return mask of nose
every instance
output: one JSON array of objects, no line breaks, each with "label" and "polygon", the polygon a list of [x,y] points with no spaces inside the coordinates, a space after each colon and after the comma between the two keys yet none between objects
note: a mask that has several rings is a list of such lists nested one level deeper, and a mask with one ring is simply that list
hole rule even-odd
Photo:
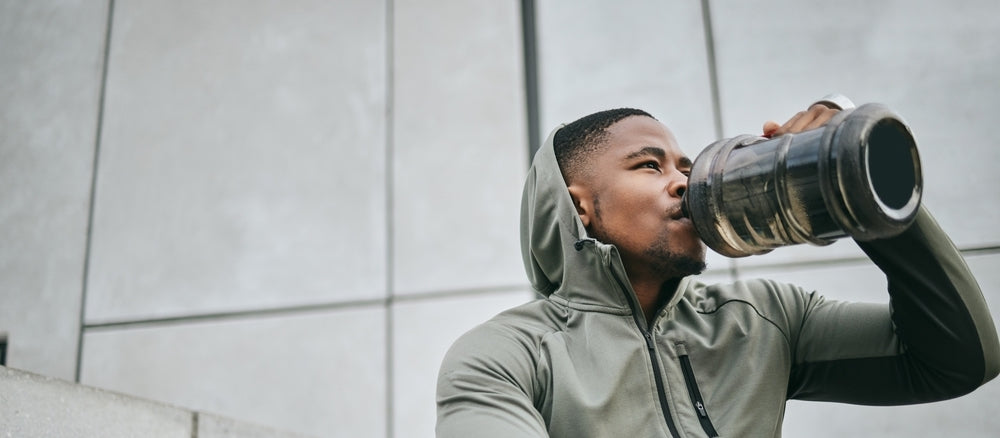
[{"label": "nose", "polygon": [[674,176],[668,184],[667,189],[668,193],[672,196],[678,198],[682,198],[686,191],[688,186],[688,177],[682,173],[676,171],[676,176]]}]

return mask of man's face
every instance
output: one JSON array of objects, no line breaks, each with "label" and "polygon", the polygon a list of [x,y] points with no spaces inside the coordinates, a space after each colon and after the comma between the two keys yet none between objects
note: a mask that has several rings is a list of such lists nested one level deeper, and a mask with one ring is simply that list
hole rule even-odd
[{"label": "man's face", "polygon": [[705,249],[690,220],[681,214],[681,198],[686,189],[691,162],[680,150],[672,134],[663,124],[651,118],[642,116],[631,116],[619,121],[607,128],[608,135],[606,147],[593,156],[591,177],[577,184],[571,184],[570,190],[580,196],[589,197],[590,202],[589,217],[584,217],[586,209],[581,210],[581,217],[593,238],[617,246],[628,269],[650,269],[662,275],[674,277],[700,273],[704,269]]}]

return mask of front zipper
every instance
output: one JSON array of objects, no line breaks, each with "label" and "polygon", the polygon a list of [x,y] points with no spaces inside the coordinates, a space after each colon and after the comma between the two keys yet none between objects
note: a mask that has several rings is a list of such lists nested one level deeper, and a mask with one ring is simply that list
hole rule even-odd
[{"label": "front zipper", "polygon": [[654,378],[656,385],[662,412],[672,436],[679,436],[672,418],[670,414],[658,359],[651,333],[639,327],[637,320],[637,326],[645,339],[652,364],[654,374]]},{"label": "front zipper", "polygon": [[643,314],[635,309],[635,304],[629,299],[628,294],[629,290],[615,274],[611,272],[612,276],[618,284],[623,293],[626,294],[626,300],[632,309],[632,315],[637,328],[644,339],[646,343],[654,374],[654,378],[663,416],[665,420],[672,437],[680,437],[669,410],[668,403],[665,392],[664,384],[652,334],[644,328],[638,315]]},{"label": "front zipper", "polygon": [[678,356],[688,389],[690,396],[700,422],[704,430],[709,437],[719,437],[718,433],[715,429],[708,415],[694,375],[689,357],[686,353]]}]

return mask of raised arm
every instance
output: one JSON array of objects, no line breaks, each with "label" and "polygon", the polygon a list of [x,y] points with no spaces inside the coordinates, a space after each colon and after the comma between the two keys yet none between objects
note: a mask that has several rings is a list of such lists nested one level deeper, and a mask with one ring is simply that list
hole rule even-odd
[{"label": "raised arm", "polygon": [[796,359],[789,385],[789,397],[793,398],[879,405],[918,403],[953,398],[970,392],[996,376],[1000,370],[1000,348],[995,327],[980,289],[957,249],[926,210],[922,206],[913,224],[907,231],[893,238],[857,243],[887,276],[890,305],[851,304],[816,299],[807,306],[794,350]]}]

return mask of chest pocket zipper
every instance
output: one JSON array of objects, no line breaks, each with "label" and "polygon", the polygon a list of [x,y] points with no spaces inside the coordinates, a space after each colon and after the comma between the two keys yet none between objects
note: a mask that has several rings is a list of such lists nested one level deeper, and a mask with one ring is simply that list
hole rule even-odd
[{"label": "chest pocket zipper", "polygon": [[683,344],[676,344],[680,353],[678,357],[692,403],[697,413],[700,422],[706,434],[710,437],[718,437],[719,435],[712,423],[709,417],[697,384],[689,357]]}]

